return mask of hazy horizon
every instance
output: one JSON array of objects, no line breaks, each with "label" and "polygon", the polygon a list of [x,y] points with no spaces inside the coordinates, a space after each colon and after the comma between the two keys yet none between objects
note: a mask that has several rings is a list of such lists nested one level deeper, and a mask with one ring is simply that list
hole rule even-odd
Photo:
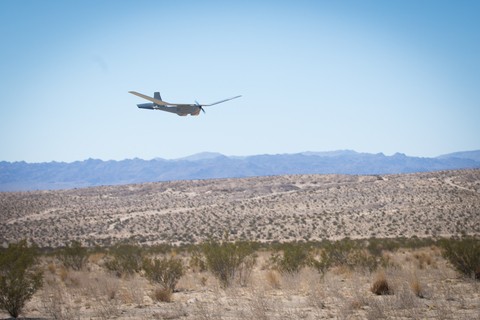
[{"label": "hazy horizon", "polygon": [[310,150],[288,153],[284,152],[274,153],[265,153],[241,155],[233,154],[225,154],[220,152],[210,151],[199,152],[174,158],[166,158],[161,156],[149,158],[135,157],[119,159],[105,159],[92,157],[70,161],[60,161],[56,160],[33,162],[22,160],[12,161],[0,160],[1,163],[3,161],[12,163],[17,162],[24,162],[33,164],[38,163],[48,163],[52,162],[61,163],[67,163],[80,162],[90,160],[98,160],[106,162],[109,161],[116,161],[133,160],[138,159],[147,161],[159,159],[169,161],[182,160],[198,156],[202,156],[211,154],[214,155],[216,154],[231,158],[245,158],[254,156],[269,155],[267,156],[284,155],[290,155],[310,153],[320,154],[324,153],[353,152],[359,154],[382,155],[386,157],[391,157],[397,155],[404,155],[408,157],[421,158],[438,158],[442,156],[456,153],[473,152],[480,152],[480,150],[467,150],[455,151],[451,153],[432,156],[422,156],[412,155],[401,152],[396,152],[389,154],[382,152],[365,152],[348,149],[344,149],[340,150],[326,150],[320,151]]}]

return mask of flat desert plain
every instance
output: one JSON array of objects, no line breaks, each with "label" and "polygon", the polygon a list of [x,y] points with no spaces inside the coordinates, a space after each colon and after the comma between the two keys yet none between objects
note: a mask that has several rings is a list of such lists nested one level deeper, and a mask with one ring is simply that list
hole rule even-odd
[{"label": "flat desert plain", "polygon": [[[361,176],[349,175],[304,175],[153,183],[133,185],[101,187],[73,190],[0,193],[0,241],[6,244],[27,237],[42,247],[58,247],[77,239],[87,246],[107,246],[126,240],[142,245],[199,243],[209,238],[271,242],[311,241],[327,239],[335,240],[347,237],[354,239],[411,237],[428,238],[457,236],[463,234],[480,236],[480,170],[461,170],[417,174]],[[43,256],[44,285],[27,304],[22,315],[31,319],[259,319],[480,319],[480,282],[459,274],[443,256],[441,248],[431,246],[383,252],[383,259],[389,263],[375,270],[335,266],[322,273],[308,266],[295,273],[282,272],[272,266],[272,248],[258,250],[255,264],[247,276],[227,287],[222,286],[211,272],[193,267],[191,252],[174,250],[162,256],[181,258],[186,269],[168,303],[157,296],[158,286],[149,282],[143,272],[119,277],[105,270],[105,253],[92,253],[85,268],[79,271],[67,270],[55,256]],[[389,295],[376,295],[370,290],[378,279],[387,280],[391,291]],[[0,318],[7,318],[8,314],[0,312]]]}]

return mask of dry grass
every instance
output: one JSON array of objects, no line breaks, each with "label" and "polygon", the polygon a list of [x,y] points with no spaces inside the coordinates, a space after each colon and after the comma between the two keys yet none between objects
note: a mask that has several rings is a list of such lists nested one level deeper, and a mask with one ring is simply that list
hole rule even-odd
[{"label": "dry grass", "polygon": [[416,274],[413,274],[409,282],[410,287],[412,291],[415,295],[416,296],[420,298],[424,298],[425,296],[424,290],[422,285],[419,280]]},{"label": "dry grass", "polygon": [[280,289],[281,286],[280,281],[280,274],[275,270],[268,270],[265,274],[265,278],[269,286],[274,289]]},{"label": "dry grass", "polygon": [[[99,266],[90,263],[84,271],[69,271],[67,279],[76,278],[75,285],[70,280],[62,281],[60,267],[56,273],[45,272],[45,286],[27,305],[25,316],[30,317],[58,319],[205,319],[326,319],[330,318],[347,319],[368,319],[391,318],[413,319],[424,318],[455,319],[474,319],[480,308],[480,284],[459,276],[440,255],[433,254],[436,249],[408,250],[390,252],[391,259],[398,262],[405,261],[406,256],[412,257],[409,263],[399,263],[378,273],[335,267],[322,274],[310,268],[305,268],[295,275],[282,275],[259,262],[252,271],[252,281],[246,286],[236,284],[224,289],[209,272],[193,272],[188,270],[177,285],[178,291],[171,293],[165,298],[161,292],[140,274],[125,278],[114,277]],[[414,256],[422,252],[432,255],[433,262],[420,269]],[[385,293],[385,281],[395,294],[377,295],[371,292],[372,287],[378,286],[380,292]],[[189,255],[181,255],[186,264]],[[262,252],[260,256],[268,256],[268,253]]]},{"label": "dry grass", "polygon": [[393,290],[391,286],[389,284],[387,280],[386,276],[384,272],[381,272],[376,275],[370,291],[377,295],[389,295],[393,294]]},{"label": "dry grass", "polygon": [[171,290],[167,288],[156,288],[154,292],[154,293],[153,297],[155,301],[164,302],[172,302],[173,300],[172,301],[173,294]]}]

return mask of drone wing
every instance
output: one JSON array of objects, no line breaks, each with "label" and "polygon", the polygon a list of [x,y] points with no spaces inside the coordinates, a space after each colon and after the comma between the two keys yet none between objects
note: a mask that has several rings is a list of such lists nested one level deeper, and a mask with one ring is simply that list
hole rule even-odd
[{"label": "drone wing", "polygon": [[157,99],[153,98],[143,94],[133,91],[129,91],[129,93],[130,93],[137,96],[152,102],[158,105],[169,106],[178,106],[177,104],[173,104]]},{"label": "drone wing", "polygon": [[231,100],[241,97],[241,95],[236,96],[231,98],[226,99],[216,102],[215,102],[211,104],[204,104],[201,106],[210,106],[225,102]]}]

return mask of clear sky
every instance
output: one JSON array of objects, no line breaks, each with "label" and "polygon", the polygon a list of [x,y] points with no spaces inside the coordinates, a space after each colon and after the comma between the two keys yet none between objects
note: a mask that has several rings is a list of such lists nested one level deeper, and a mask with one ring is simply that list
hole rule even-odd
[{"label": "clear sky", "polygon": [[[480,1],[405,0],[379,1],[84,1],[42,1],[2,0],[0,4],[0,160],[34,162],[83,160],[89,158],[116,160],[139,157],[145,159],[159,158],[173,159],[205,151],[234,155],[270,154],[351,149],[361,152],[393,154],[399,152],[414,156],[435,156],[451,152],[480,149]],[[209,103],[240,94],[242,98],[205,108],[207,113],[196,117],[182,117],[164,112],[137,109],[136,104],[147,102],[127,92],[132,90],[151,95],[158,90],[165,101],[183,103]]]}]

